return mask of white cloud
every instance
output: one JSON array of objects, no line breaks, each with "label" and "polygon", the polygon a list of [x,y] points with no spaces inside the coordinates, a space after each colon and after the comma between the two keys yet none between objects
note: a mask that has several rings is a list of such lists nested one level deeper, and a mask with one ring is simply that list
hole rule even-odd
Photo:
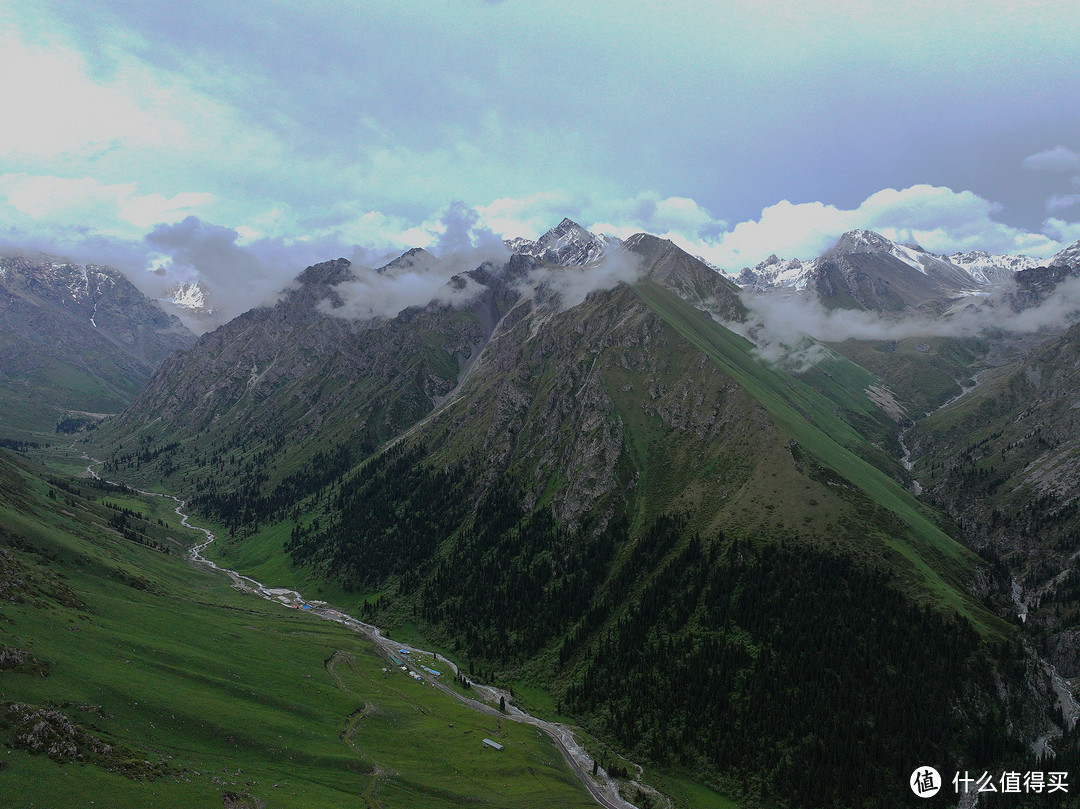
[{"label": "white cloud", "polygon": [[[596,195],[582,200],[560,191],[520,198],[501,198],[477,209],[481,222],[498,232],[534,238],[568,215],[594,232],[609,233],[624,239],[642,230],[669,239],[694,255],[699,255],[731,273],[755,264],[774,253],[788,258],[812,259],[832,246],[844,232],[864,227],[899,242],[914,242],[931,251],[944,254],[979,249],[1008,254],[1022,253],[1045,257],[1060,249],[1061,225],[1049,225],[1039,234],[996,221],[1003,207],[972,192],[922,184],[902,189],[884,189],[868,196],[857,208],[846,209],[821,202],[793,203],[785,199],[763,209],[759,218],[732,226],[689,197],[662,197],[654,192],[643,192],[632,197],[606,198]],[[1072,198],[1060,198],[1054,211],[1071,205]]]},{"label": "white cloud", "polygon": [[1080,279],[1068,278],[1039,304],[1019,312],[1014,311],[1006,296],[991,296],[972,303],[947,318],[929,318],[914,314],[899,316],[870,311],[839,309],[827,310],[816,297],[791,294],[742,294],[750,315],[745,323],[729,325],[752,340],[763,358],[797,372],[805,370],[828,356],[822,346],[807,340],[807,336],[826,342],[842,342],[849,339],[868,340],[897,340],[913,337],[967,337],[980,335],[992,330],[1002,330],[1014,333],[1031,333],[1046,329],[1057,330],[1076,322],[1080,312]]},{"label": "white cloud", "polygon": [[861,226],[880,232],[885,236],[903,241],[906,232],[914,242],[934,252],[943,253],[980,249],[1003,253],[1027,253],[1046,256],[1060,248],[1057,244],[1043,234],[1035,234],[997,221],[992,217],[1001,210],[1000,204],[988,201],[969,191],[956,192],[948,188],[925,185],[918,185],[898,191],[889,189],[878,192],[867,199],[856,211]]},{"label": "white cloud", "polygon": [[148,228],[156,224],[177,222],[211,202],[213,197],[208,193],[182,192],[168,198],[158,193],[140,194],[137,183],[104,184],[91,177],[74,178],[45,175],[0,174],[0,227],[31,223],[48,228],[79,227],[89,232],[106,235],[139,239]]},{"label": "white cloud", "polygon": [[727,224],[693,199],[679,196],[663,197],[654,191],[648,191],[626,198],[592,199],[588,212],[604,217],[604,221],[595,223],[591,229],[621,236],[643,231],[657,235],[678,234],[689,239],[707,238],[726,228]]},{"label": "white cloud", "polygon": [[132,93],[134,82],[129,81],[113,86],[97,83],[87,78],[87,67],[81,56],[57,43],[48,49],[31,49],[10,34],[0,38],[0,90],[0,109],[19,112],[0,127],[0,153],[13,157],[29,158],[86,157],[121,146],[156,145],[183,140],[185,132],[177,120],[165,115],[162,106],[138,92]]},{"label": "white cloud", "polygon": [[1023,159],[1022,164],[1025,168],[1033,171],[1070,172],[1080,170],[1080,154],[1059,144],[1053,148],[1029,156]]},{"label": "white cloud", "polygon": [[653,218],[654,222],[671,230],[688,231],[692,233],[697,233],[711,228],[718,224],[718,220],[706,209],[693,200],[685,197],[669,197],[657,201]]},{"label": "white cloud", "polygon": [[915,242],[933,252],[944,253],[980,249],[1003,253],[1028,253],[1045,257],[1060,248],[1052,232],[1037,234],[996,221],[993,216],[1001,207],[969,191],[957,192],[945,187],[916,185],[903,189],[884,189],[873,194],[854,209],[844,209],[818,202],[796,204],[786,200],[765,208],[759,219],[742,222],[715,238],[686,239],[683,246],[731,272],[757,263],[773,253],[783,257],[814,258],[833,244],[844,232],[855,229],[870,229],[899,242]]},{"label": "white cloud", "polygon": [[537,238],[565,217],[575,218],[581,207],[581,199],[575,200],[559,188],[530,194],[519,198],[501,197],[486,205],[477,206],[476,210],[482,223],[494,232],[500,234],[505,238],[521,237],[531,239]]},{"label": "white cloud", "polygon": [[[408,271],[396,273],[378,273],[373,269],[356,265],[351,268],[356,279],[339,284],[336,289],[343,301],[335,308],[325,301],[320,308],[326,313],[341,317],[364,319],[376,317],[391,318],[410,306],[423,306],[436,300],[448,303],[456,299],[447,283],[453,274],[447,266],[433,258],[415,263]],[[467,284],[463,289],[475,294],[476,289]]]},{"label": "white cloud", "polygon": [[855,218],[852,212],[818,202],[795,204],[785,200],[763,209],[760,219],[741,222],[714,242],[702,242],[698,251],[718,266],[733,272],[744,266],[755,264],[773,253],[789,257],[813,257],[831,245],[840,234],[855,227]]},{"label": "white cloud", "polygon": [[[388,252],[416,247],[429,248],[437,239],[433,222],[414,223],[402,217],[392,216],[376,210],[358,210],[340,225],[310,230],[310,236],[326,240],[336,240],[346,244],[359,245],[376,252]],[[298,229],[294,228],[290,231],[295,233]]]},{"label": "white cloud", "polygon": [[641,264],[640,257],[628,252],[614,252],[606,254],[598,263],[584,267],[544,268],[534,271],[523,281],[523,285],[545,292],[554,292],[557,296],[557,309],[564,312],[582,303],[591,292],[612,289],[622,283],[632,284],[640,277]]},{"label": "white cloud", "polygon": [[1045,232],[1064,246],[1080,241],[1080,222],[1067,222],[1059,218],[1052,217],[1043,222],[1043,228]]}]

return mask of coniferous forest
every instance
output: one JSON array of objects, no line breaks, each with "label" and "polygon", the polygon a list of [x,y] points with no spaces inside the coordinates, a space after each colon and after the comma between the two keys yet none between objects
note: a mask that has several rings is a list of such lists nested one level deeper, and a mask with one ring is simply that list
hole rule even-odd
[{"label": "coniferous forest", "polygon": [[374,459],[338,486],[333,520],[295,528],[287,547],[295,560],[359,590],[385,590],[373,615],[407,614],[484,672],[537,671],[565,710],[633,756],[694,771],[729,793],[805,807],[895,806],[907,775],[896,762],[967,760],[983,762],[1022,758],[1025,751],[1009,747],[990,717],[981,725],[955,708],[981,698],[961,691],[963,682],[994,687],[981,673],[986,653],[968,622],[913,605],[881,574],[859,568],[850,561],[793,541],[765,542],[698,536],[679,516],[663,515],[636,533],[620,513],[601,527],[584,524],[571,531],[559,526],[547,506],[525,513],[515,481],[502,476],[472,505],[476,479],[465,465],[435,471],[423,463],[425,448],[399,446]]}]

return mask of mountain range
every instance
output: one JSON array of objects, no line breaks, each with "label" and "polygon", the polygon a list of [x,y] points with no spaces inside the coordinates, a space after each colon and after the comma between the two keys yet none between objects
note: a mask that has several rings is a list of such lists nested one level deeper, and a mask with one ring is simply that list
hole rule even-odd
[{"label": "mountain range", "polygon": [[758,292],[772,289],[813,290],[825,301],[837,301],[848,297],[861,307],[876,309],[901,309],[908,305],[975,292],[990,286],[1008,282],[1020,270],[1066,262],[1065,251],[1044,262],[1030,256],[992,254],[985,251],[972,251],[947,255],[934,254],[914,244],[898,244],[872,231],[856,230],[843,235],[835,246],[814,260],[781,259],[773,255],[752,268],[744,268],[735,279],[741,286]]},{"label": "mountain range", "polygon": [[[1074,437],[1076,327],[1067,327],[1076,247],[1047,262],[972,253],[947,257],[856,230],[812,262],[770,260],[732,281],[669,241],[641,233],[622,241],[596,236],[567,219],[536,241],[508,241],[509,257],[451,274],[427,304],[377,312],[358,296],[373,275],[390,280],[441,261],[418,248],[370,272],[339,258],[305,268],[274,305],[253,309],[165,357],[125,409],[82,438],[111,478],[181,495],[225,534],[218,560],[255,576],[271,571],[292,586],[326,589],[390,631],[413,631],[489,681],[545,693],[552,706],[633,760],[692,778],[738,800],[813,807],[917,805],[905,783],[919,761],[944,769],[1031,769],[1052,748],[1062,769],[1079,759],[1069,678],[1078,677],[1080,590],[1073,573],[1080,455]],[[757,295],[781,299],[795,289],[827,311],[880,329],[880,336],[828,341],[803,336],[796,350],[813,359],[796,367],[768,355]],[[1004,335],[996,318],[1050,309],[1060,321]],[[889,335],[889,323],[936,323],[940,333]],[[988,328],[960,333],[948,324],[980,318]]]}]

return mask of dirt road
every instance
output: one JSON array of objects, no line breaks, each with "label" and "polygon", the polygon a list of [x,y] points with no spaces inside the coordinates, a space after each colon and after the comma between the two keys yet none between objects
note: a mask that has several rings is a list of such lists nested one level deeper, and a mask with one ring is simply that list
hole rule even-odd
[{"label": "dirt road", "polygon": [[[476,711],[536,727],[551,738],[569,765],[595,800],[606,809],[638,809],[620,796],[616,782],[600,767],[595,777],[592,773],[593,760],[576,739],[570,726],[540,719],[528,714],[511,704],[512,695],[501,689],[476,683],[471,687],[483,700],[472,699],[445,685],[417,664],[407,666],[432,686]],[[286,608],[300,609],[326,620],[331,620],[367,637],[388,661],[402,649],[409,650],[409,659],[413,656],[431,658],[434,653],[386,638],[378,627],[362,622],[322,601],[308,601],[298,592],[284,588],[269,588],[252,578],[222,567],[202,554],[215,539],[215,534],[207,529],[190,524],[188,514],[184,512],[186,502],[172,495],[136,490],[143,495],[168,498],[177,503],[175,511],[184,527],[203,533],[206,539],[189,549],[189,557],[193,562],[224,574],[232,580],[235,587],[281,604]],[[94,467],[103,463],[84,454],[89,463],[86,472],[96,479],[101,479]],[[458,666],[446,659],[438,656],[439,667],[458,674]],[[496,708],[502,698],[506,701],[505,713]],[[655,791],[645,785],[632,782],[649,792]]]}]

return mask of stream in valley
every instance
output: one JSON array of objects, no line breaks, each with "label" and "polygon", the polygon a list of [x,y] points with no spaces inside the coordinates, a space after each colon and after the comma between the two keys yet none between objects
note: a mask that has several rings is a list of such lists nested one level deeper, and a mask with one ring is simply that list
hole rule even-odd
[{"label": "stream in valley", "polygon": [[[534,726],[552,739],[568,764],[595,800],[606,809],[636,809],[635,805],[621,798],[616,781],[601,768],[592,776],[593,759],[575,737],[571,726],[537,718],[514,706],[509,691],[473,682],[472,689],[482,698],[478,700],[464,696],[438,680],[436,676],[412,659],[424,657],[457,674],[459,669],[453,662],[432,652],[391,640],[376,626],[362,622],[322,601],[309,601],[299,592],[284,588],[269,588],[251,577],[223,567],[205,556],[204,552],[216,539],[215,534],[208,529],[192,525],[185,510],[186,502],[172,495],[135,489],[139,494],[170,499],[177,503],[175,511],[184,527],[203,533],[206,538],[188,550],[189,557],[194,563],[228,576],[237,588],[280,604],[285,608],[302,610],[323,619],[333,621],[365,636],[388,661],[402,649],[408,650],[408,669],[417,678],[479,712]],[[631,780],[631,786],[653,796],[664,804],[669,803],[650,786]],[[96,479],[101,479],[94,467],[103,463],[84,454],[83,458],[89,462],[86,472]],[[505,700],[505,712],[497,709],[500,699]],[[129,487],[114,481],[106,481],[115,485]]]}]

